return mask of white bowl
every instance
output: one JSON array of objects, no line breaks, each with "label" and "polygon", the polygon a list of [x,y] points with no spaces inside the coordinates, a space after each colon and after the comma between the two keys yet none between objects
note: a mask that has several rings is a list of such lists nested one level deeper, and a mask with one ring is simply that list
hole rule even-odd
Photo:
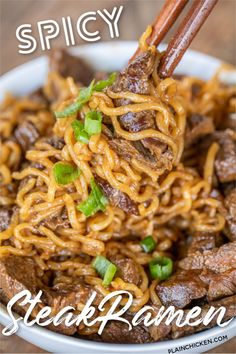
[{"label": "white bowl", "polygon": [[[234,337],[236,330],[236,318],[225,328],[216,327],[196,334],[175,340],[171,340],[155,343],[124,345],[126,344],[112,344],[100,343],[84,340],[55,333],[39,326],[27,327],[21,322],[17,334],[21,337],[35,345],[42,348],[47,351],[55,353],[80,353],[84,354],[93,353],[143,353],[147,354],[151,353],[162,354],[175,353],[180,351],[184,351],[188,353],[200,353],[211,349]],[[117,42],[109,42],[85,45],[80,47],[72,48],[71,52],[76,55],[83,57],[87,60],[98,70],[107,70],[109,71],[118,70],[124,66],[136,48],[137,42]],[[38,88],[43,84],[46,77],[48,67],[46,57],[40,57],[16,68],[4,75],[0,80],[0,100],[2,100],[5,92],[9,91],[16,95],[25,95]],[[175,73],[184,73],[205,79],[209,79],[215,72],[221,63],[220,60],[198,52],[188,50],[177,69]],[[6,306],[0,305],[0,322],[6,327],[11,321],[6,310]],[[180,346],[182,350],[177,350]]]}]

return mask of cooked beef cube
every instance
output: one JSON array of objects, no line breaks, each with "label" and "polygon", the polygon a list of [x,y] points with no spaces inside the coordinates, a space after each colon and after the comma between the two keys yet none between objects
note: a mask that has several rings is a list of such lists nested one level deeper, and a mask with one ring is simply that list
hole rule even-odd
[{"label": "cooked beef cube", "polygon": [[229,132],[225,131],[226,132],[218,132],[214,134],[216,138],[216,140],[220,145],[220,149],[218,153],[215,161],[215,165],[216,173],[218,178],[221,183],[235,181],[236,179],[236,143],[233,139]]},{"label": "cooked beef cube", "polygon": [[[71,306],[76,309],[78,303],[86,304],[86,303],[92,294],[95,289],[90,286],[85,284],[80,280],[78,279],[75,284],[65,284],[61,283],[56,285],[52,288],[44,290],[43,295],[43,301],[46,305],[51,307],[55,315],[66,306]],[[50,330],[68,335],[72,335],[76,333],[77,329],[75,325],[69,327],[65,326],[63,322],[59,325],[61,326],[56,326],[52,325],[48,326]],[[96,299],[94,300],[94,304],[98,305],[101,300],[101,296],[98,294]]]},{"label": "cooked beef cube", "polygon": [[66,213],[62,213],[58,212],[57,215],[52,215],[44,219],[40,222],[40,225],[42,225],[52,230],[53,231],[55,231],[60,228],[68,228],[70,227],[70,223],[68,219],[68,217]]},{"label": "cooked beef cube", "polygon": [[166,325],[163,320],[158,326],[156,326],[154,325],[149,327],[150,336],[151,336],[154,342],[161,341],[159,340],[167,339],[170,335],[171,329],[171,325]]},{"label": "cooked beef cube", "polygon": [[[91,295],[94,290],[91,286],[84,284],[79,278],[76,284],[66,284],[60,283],[56,285],[52,288],[44,290],[43,297],[43,301],[48,304],[52,307],[55,313],[59,312],[63,308],[66,306],[71,306],[76,307],[78,303],[83,303],[84,305]],[[97,299],[97,304],[100,301]]]},{"label": "cooked beef cube", "polygon": [[40,136],[38,130],[32,122],[24,120],[21,124],[19,124],[15,130],[14,134],[17,141],[20,145],[23,150],[23,151],[27,151],[36,141],[39,137]]},{"label": "cooked beef cube", "polygon": [[130,214],[139,215],[138,207],[136,203],[130,199],[128,195],[112,187],[107,181],[102,178],[98,176],[96,176],[96,180],[98,184],[102,189],[106,197],[108,198],[112,205],[118,207],[126,212]]},{"label": "cooked beef cube", "polygon": [[43,90],[44,89],[40,88],[36,90],[29,95],[29,98],[33,101],[40,104],[45,107],[47,107],[49,103],[43,92]]},{"label": "cooked beef cube", "polygon": [[33,260],[27,257],[18,256],[12,255],[8,255],[10,256],[5,256],[0,258],[0,272],[1,284],[0,286],[8,299],[10,299],[21,291],[24,290],[29,290],[33,296],[37,293],[37,284],[35,266]]},{"label": "cooked beef cube", "polygon": [[155,128],[154,120],[155,118],[155,112],[153,111],[142,111],[135,113],[129,112],[121,117],[120,120],[122,127],[131,132],[138,132],[147,129]]},{"label": "cooked beef cube", "polygon": [[62,138],[60,138],[56,136],[52,136],[51,138],[48,138],[44,141],[49,144],[54,148],[58,150],[62,150],[65,145],[64,139]]},{"label": "cooked beef cube", "polygon": [[228,193],[225,199],[224,204],[226,209],[226,213],[225,215],[227,223],[227,234],[231,241],[236,240],[236,188],[234,188]]},{"label": "cooked beef cube", "polygon": [[116,255],[110,258],[111,262],[115,264],[118,268],[116,275],[117,276],[121,278],[126,282],[138,285],[140,281],[140,275],[138,264],[133,261],[132,259],[125,257],[121,255]]},{"label": "cooked beef cube", "polygon": [[192,114],[187,120],[186,124],[185,141],[185,146],[187,147],[195,143],[201,138],[204,136],[213,132],[215,128],[214,127],[213,121],[211,117],[203,116],[205,115],[196,114]]},{"label": "cooked beef cube", "polygon": [[220,124],[218,129],[223,129],[223,130],[227,129],[231,129],[235,131],[236,129],[236,113],[228,113],[230,114],[226,114],[223,118],[222,120],[221,118]]},{"label": "cooked beef cube", "polygon": [[[236,316],[236,305],[235,307],[236,300],[236,296],[232,296],[217,301],[211,302],[208,304],[203,306],[201,314],[196,318],[193,320],[195,321],[198,319],[203,318],[205,317],[210,308],[210,306],[214,306],[217,309],[223,306],[224,307],[226,308],[226,312],[224,318],[222,322],[227,320],[235,316]],[[187,325],[180,327],[175,324],[172,325],[172,338],[174,339],[189,335],[193,333],[198,332],[203,330],[207,330],[205,325],[201,323],[201,324],[197,326],[198,327],[194,326]],[[216,321],[217,317],[216,315],[212,320],[207,328],[210,328],[216,325]],[[189,311],[189,310],[185,310],[185,315],[186,317]]]},{"label": "cooked beef cube", "polygon": [[219,233],[211,232],[194,232],[192,235],[191,241],[187,251],[188,255],[194,254],[194,253],[198,251],[202,252],[205,250],[210,250],[221,245],[222,243],[222,238],[220,234]]},{"label": "cooked beef cube", "polygon": [[[134,327],[130,330],[127,324],[117,321],[110,321],[106,326],[103,331],[100,337],[101,337],[102,342],[115,343],[130,344],[147,343],[152,341],[152,339],[149,333],[149,328],[141,325]],[[122,317],[127,319],[130,323],[132,319],[132,317],[126,314],[122,316]],[[91,339],[95,337],[91,336],[93,337]]]},{"label": "cooked beef cube", "polygon": [[217,273],[223,273],[233,268],[236,268],[236,241],[234,242],[227,243],[218,248],[215,248],[211,250],[206,250],[202,252],[198,251],[191,255],[183,259],[179,263],[179,267],[185,270],[199,269],[208,269],[213,271]]},{"label": "cooked beef cube", "polygon": [[156,162],[154,157],[150,154],[149,150],[145,149],[143,145],[139,141],[135,142],[131,142],[127,140],[123,139],[120,139],[116,138],[118,139],[113,139],[108,142],[111,147],[116,153],[127,161],[131,162],[133,158],[152,168],[155,168]]},{"label": "cooked beef cube", "polygon": [[4,231],[5,230],[9,227],[11,220],[11,219],[13,212],[13,207],[5,206],[0,206],[0,232]]},{"label": "cooked beef cube", "polygon": [[[139,56],[132,62],[128,66],[124,71],[119,74],[112,88],[114,92],[129,91],[133,93],[144,94],[149,94],[151,89],[150,82],[150,76],[154,67],[155,55],[150,52],[145,52]],[[171,169],[171,162],[173,158],[172,153],[166,144],[154,138],[146,138],[138,143],[143,145],[142,150],[148,161],[150,160],[150,154],[152,157],[152,164],[150,167],[154,169],[159,167],[167,169]],[[156,129],[155,119],[156,115],[156,111],[144,111],[136,113],[129,112],[119,117],[120,123],[125,130],[132,132],[138,132],[147,129]],[[119,99],[115,100],[115,106],[121,106],[129,104],[131,102],[126,99]],[[135,144],[129,142],[130,146],[135,146]],[[118,152],[123,151],[120,146]],[[125,159],[127,154],[123,154]]]},{"label": "cooked beef cube", "polygon": [[116,92],[129,91],[134,93],[145,94],[149,94],[151,86],[149,79],[154,67],[155,60],[155,56],[150,50],[138,56],[133,62],[131,62],[125,70],[118,74],[118,76],[112,88]]},{"label": "cooked beef cube", "polygon": [[199,277],[198,273],[193,271],[189,272],[185,271],[179,271],[173,275],[167,280],[157,285],[156,290],[158,296],[161,300],[162,304],[167,307],[172,305],[179,308],[183,308],[190,304],[192,300],[201,298],[205,296],[207,292],[206,287],[204,283]]},{"label": "cooked beef cube", "polygon": [[77,82],[79,82],[87,86],[92,80],[94,76],[94,72],[88,64],[82,59],[71,55],[64,49],[56,48],[50,52],[49,60],[50,70],[58,73],[62,76],[66,78],[71,77]]},{"label": "cooked beef cube", "polygon": [[207,297],[208,301],[210,301],[229,296],[236,294],[236,268],[220,274],[218,274],[211,271],[203,271],[201,275],[200,276],[201,280],[208,285]]}]

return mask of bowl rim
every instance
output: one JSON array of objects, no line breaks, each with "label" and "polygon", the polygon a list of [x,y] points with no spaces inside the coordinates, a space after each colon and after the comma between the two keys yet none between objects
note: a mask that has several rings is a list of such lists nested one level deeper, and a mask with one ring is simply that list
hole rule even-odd
[{"label": "bowl rim", "polygon": [[[143,352],[146,350],[150,351],[161,350],[185,345],[196,342],[200,340],[206,340],[230,331],[236,331],[236,317],[226,327],[222,328],[218,326],[196,333],[176,339],[172,339],[159,342],[138,344],[123,344],[98,342],[65,335],[50,330],[36,325],[32,327],[28,327],[21,322],[19,323],[20,331],[19,336],[24,337],[24,332],[30,334],[39,336],[46,340],[53,340],[57,341],[57,346],[61,343],[70,345],[72,344],[76,347],[86,349],[98,350],[98,348],[111,353],[115,350],[119,350],[119,352],[126,352],[126,351],[138,353]],[[109,48],[119,46],[123,47],[138,46],[136,41],[109,41],[90,44],[85,44],[68,49],[74,55],[85,53],[90,48]],[[46,65],[46,56],[41,56],[15,67],[1,76],[0,81],[0,86],[3,86],[8,82],[9,78],[13,78],[20,70],[26,70],[31,65]],[[190,49],[186,52],[191,56],[195,57],[195,60],[201,59],[211,61],[215,67],[219,66],[222,62],[221,60],[209,55]],[[10,318],[4,305],[0,303],[0,322],[4,325],[9,322]],[[165,48],[166,44],[160,46],[161,50]],[[216,343],[212,348],[222,343]],[[31,340],[27,338],[26,340]]]}]

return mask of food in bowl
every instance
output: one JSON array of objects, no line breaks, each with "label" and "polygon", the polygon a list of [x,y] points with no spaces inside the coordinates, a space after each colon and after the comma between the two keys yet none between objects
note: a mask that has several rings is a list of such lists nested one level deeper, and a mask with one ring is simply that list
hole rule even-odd
[{"label": "food in bowl", "polygon": [[[44,87],[25,98],[6,97],[1,110],[2,161],[1,208],[1,259],[0,263],[2,301],[6,302],[22,289],[29,289],[33,295],[43,289],[43,304],[51,306],[55,312],[67,305],[73,305],[79,313],[92,292],[96,290],[98,301],[113,290],[129,290],[134,296],[133,306],[124,317],[131,318],[139,309],[148,304],[155,308],[172,305],[187,312],[197,304],[206,312],[210,305],[227,307],[226,319],[235,316],[235,198],[236,160],[234,114],[235,88],[222,85],[216,76],[208,82],[188,77],[161,80],[155,73],[160,54],[147,49],[120,74],[95,73],[85,64],[63,52],[54,52],[51,61],[51,72]],[[141,324],[129,331],[126,325],[111,321],[99,337],[96,327],[56,327],[51,329],[93,340],[121,343],[145,343],[184,336],[205,329],[201,326],[180,328],[174,326],[145,327]],[[21,312],[25,310],[17,306],[16,311]]]}]

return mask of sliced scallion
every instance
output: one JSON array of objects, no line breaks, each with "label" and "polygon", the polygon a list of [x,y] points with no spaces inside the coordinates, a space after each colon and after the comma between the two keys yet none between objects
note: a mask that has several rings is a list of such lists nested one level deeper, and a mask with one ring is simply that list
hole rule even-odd
[{"label": "sliced scallion", "polygon": [[97,272],[103,279],[103,286],[109,286],[112,281],[114,277],[117,270],[117,267],[111,262],[106,258],[102,256],[97,256],[92,263],[93,267]]},{"label": "sliced scallion", "polygon": [[72,182],[79,177],[79,176],[81,172],[78,168],[71,165],[60,162],[58,162],[54,164],[53,169],[53,173],[56,183],[60,185],[64,185],[68,184]]},{"label": "sliced scallion", "polygon": [[84,129],[88,134],[90,136],[101,133],[102,125],[102,115],[100,112],[96,111],[91,111],[86,114],[85,119],[84,125]]},{"label": "sliced scallion", "polygon": [[93,215],[98,211],[105,211],[106,206],[108,202],[101,189],[96,183],[93,178],[90,183],[91,187],[91,192],[88,198],[77,206],[77,209],[83,213],[86,217],[89,217]]},{"label": "sliced scallion", "polygon": [[154,279],[165,280],[169,278],[172,273],[173,267],[173,261],[168,257],[161,257],[161,256],[153,259],[149,264],[149,268],[151,276]]},{"label": "sliced scallion", "polygon": [[152,252],[155,248],[156,247],[156,243],[152,236],[151,235],[146,237],[140,242],[140,244],[141,246],[146,253]]}]

